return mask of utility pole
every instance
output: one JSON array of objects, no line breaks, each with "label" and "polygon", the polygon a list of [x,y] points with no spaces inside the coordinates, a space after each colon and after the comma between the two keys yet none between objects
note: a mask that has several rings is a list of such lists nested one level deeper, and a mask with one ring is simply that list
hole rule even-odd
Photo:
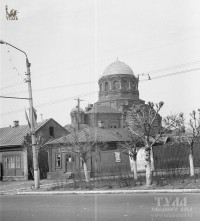
[{"label": "utility pole", "polygon": [[26,57],[27,78],[26,81],[28,84],[28,89],[30,110],[30,116],[31,132],[32,148],[33,158],[34,176],[35,185],[35,189],[38,189],[39,187],[39,174],[38,165],[37,150],[37,146],[35,132],[35,118],[33,115],[33,103],[32,90],[31,83],[30,68],[31,64],[30,64],[26,53],[20,49],[4,41],[0,40],[1,45],[2,44],[5,44],[10,46],[23,53]]},{"label": "utility pole", "polygon": [[80,100],[79,98],[77,99],[73,99],[78,101],[78,107],[77,105],[78,109],[78,113],[77,120],[78,132],[80,129],[80,124],[79,120],[80,116],[80,101],[82,101],[84,100]]},{"label": "utility pole", "polygon": [[27,79],[26,81],[28,84],[29,101],[30,109],[30,117],[31,129],[32,147],[33,161],[34,173],[35,189],[38,189],[39,187],[39,176],[38,163],[37,146],[35,132],[35,118],[33,112],[33,103],[32,88],[31,83],[30,68],[31,64],[29,62],[27,56],[26,58],[27,75]]}]

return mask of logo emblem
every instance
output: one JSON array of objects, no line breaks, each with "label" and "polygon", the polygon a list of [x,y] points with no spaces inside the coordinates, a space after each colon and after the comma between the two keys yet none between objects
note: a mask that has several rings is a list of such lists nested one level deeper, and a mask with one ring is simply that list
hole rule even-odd
[{"label": "logo emblem", "polygon": [[17,13],[19,13],[17,10],[11,9],[9,14],[8,10],[8,6],[6,4],[5,10],[6,8],[6,16],[7,20],[18,20]]}]

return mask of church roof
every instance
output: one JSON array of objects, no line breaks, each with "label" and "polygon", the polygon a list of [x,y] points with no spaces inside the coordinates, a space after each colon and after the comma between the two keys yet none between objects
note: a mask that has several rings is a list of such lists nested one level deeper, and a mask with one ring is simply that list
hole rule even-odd
[{"label": "church roof", "polygon": [[103,75],[103,76],[116,75],[121,74],[130,75],[134,75],[133,71],[132,70],[128,65],[122,62],[117,59],[118,60],[114,62],[107,66],[108,67],[104,70]]},{"label": "church roof", "polygon": [[88,113],[118,113],[118,114],[122,112],[118,112],[120,111],[114,109],[107,106],[103,106],[95,105],[92,109],[87,112],[86,111],[86,115]]},{"label": "church roof", "polygon": [[[74,129],[77,129],[78,127],[78,125],[77,124],[73,125],[72,124],[68,124],[63,127],[69,132]],[[82,123],[79,124],[80,130],[90,127],[86,124],[80,124]]]}]

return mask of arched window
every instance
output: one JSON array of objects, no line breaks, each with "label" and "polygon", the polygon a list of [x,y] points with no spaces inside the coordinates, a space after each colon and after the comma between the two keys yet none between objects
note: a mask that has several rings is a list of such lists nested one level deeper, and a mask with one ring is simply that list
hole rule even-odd
[{"label": "arched window", "polygon": [[105,91],[108,91],[109,89],[109,83],[107,82],[105,82]]},{"label": "arched window", "polygon": [[124,81],[123,82],[124,89],[128,89],[128,83],[126,80]]},{"label": "arched window", "polygon": [[118,89],[118,83],[119,82],[115,81],[113,83],[113,87],[114,91],[116,89]]},{"label": "arched window", "polygon": [[100,91],[102,91],[102,84],[98,85],[100,86]]}]

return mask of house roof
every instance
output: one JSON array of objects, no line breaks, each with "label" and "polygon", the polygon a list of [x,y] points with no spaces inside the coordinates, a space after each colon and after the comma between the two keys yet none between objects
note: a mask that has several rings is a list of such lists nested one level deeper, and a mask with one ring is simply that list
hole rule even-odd
[{"label": "house roof", "polygon": [[[87,141],[94,142],[114,142],[127,141],[131,141],[131,140],[127,135],[124,129],[120,128],[116,129],[104,129],[95,127],[95,128],[90,127],[80,131],[77,135],[78,141],[83,143]],[[70,144],[75,142],[75,136],[74,136],[71,134],[68,135],[57,139],[55,139],[50,141],[46,143],[47,145],[62,144]],[[89,134],[89,138],[87,140],[86,136],[86,132],[87,133]]]},{"label": "house roof", "polygon": [[117,114],[122,113],[114,109],[107,106],[103,106],[95,105],[92,109],[87,112],[86,113],[86,114],[91,113],[107,113],[105,114],[110,113],[119,113]]},{"label": "house roof", "polygon": [[[30,133],[30,129],[28,125],[19,125],[21,126],[14,127],[10,127],[0,128],[0,147],[11,146],[21,146],[24,140],[24,135],[25,137],[27,133]],[[47,119],[42,122],[38,123],[36,127],[36,131],[38,130],[50,120],[51,119]]]},{"label": "house roof", "polygon": [[[82,143],[90,141],[88,142],[121,142],[125,141],[127,142],[132,141],[131,136],[130,138],[126,131],[126,130],[122,128],[112,129],[104,129],[96,127],[89,127],[82,130],[76,135],[69,134],[66,136],[61,137],[47,142],[46,145],[52,145],[61,144],[59,145],[66,144],[71,144],[75,143],[75,139],[79,138],[78,139],[78,142]],[[161,136],[156,142],[157,143],[166,143],[169,137],[170,136],[165,135],[163,136]],[[155,139],[156,138],[150,137],[150,141],[155,143]],[[89,136],[89,138],[87,140],[86,135],[87,133]]]}]

